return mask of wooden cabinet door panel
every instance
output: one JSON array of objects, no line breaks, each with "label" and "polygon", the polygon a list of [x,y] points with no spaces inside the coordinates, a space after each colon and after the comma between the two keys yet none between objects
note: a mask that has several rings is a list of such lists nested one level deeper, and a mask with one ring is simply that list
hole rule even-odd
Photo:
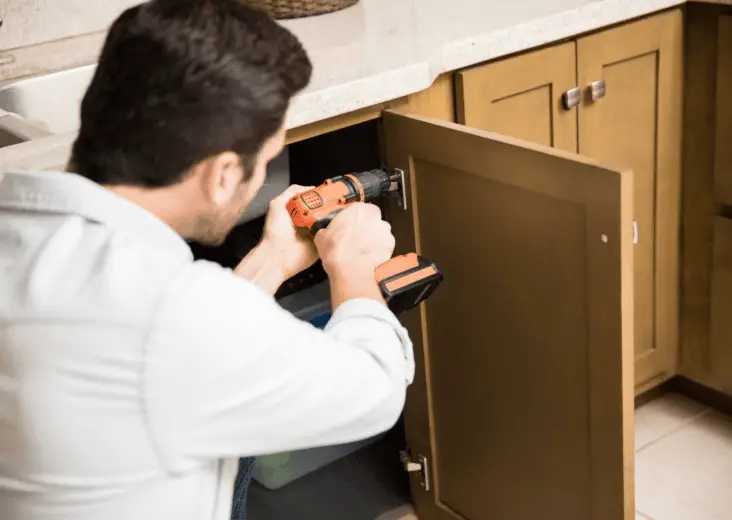
[{"label": "wooden cabinet door panel", "polygon": [[588,87],[594,81],[605,80],[605,95],[593,102],[587,94],[579,113],[579,152],[583,155],[627,166],[634,172],[634,218],[637,223],[638,241],[634,249],[636,385],[673,375],[678,342],[679,230],[680,213],[682,14],[677,10],[579,39],[577,49],[580,86]]},{"label": "wooden cabinet door panel", "polygon": [[577,86],[575,43],[570,42],[465,70],[456,74],[457,122],[470,126],[573,152],[577,152],[577,108],[566,110],[562,104],[562,93]]},{"label": "wooden cabinet door panel", "polygon": [[415,250],[435,261],[444,273],[444,282],[425,304],[404,317],[414,341],[418,370],[405,410],[408,443],[414,457],[426,456],[430,472],[426,490],[415,474],[412,487],[420,520],[531,520],[556,517],[565,520],[629,520],[633,519],[632,270],[632,175],[604,167],[575,155],[460,125],[386,112],[384,128],[388,165],[405,171],[408,184],[408,212],[388,208],[400,252]]},{"label": "wooden cabinet door panel", "polygon": [[714,228],[714,240],[712,274],[710,314],[710,324],[711,354],[710,364],[713,368],[713,377],[715,385],[728,395],[732,395],[732,220],[722,217],[715,217]]},{"label": "wooden cabinet door panel", "polygon": [[719,17],[719,36],[717,64],[717,92],[716,101],[717,105],[715,167],[715,199],[720,202],[732,206],[732,15]]}]

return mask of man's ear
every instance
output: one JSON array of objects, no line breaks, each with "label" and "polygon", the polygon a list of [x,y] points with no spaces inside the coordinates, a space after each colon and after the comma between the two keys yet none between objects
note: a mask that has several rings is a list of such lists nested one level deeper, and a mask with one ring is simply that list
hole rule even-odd
[{"label": "man's ear", "polygon": [[241,187],[245,173],[239,156],[233,152],[224,152],[201,162],[196,168],[203,192],[208,200],[217,206],[226,206],[234,198],[241,195]]}]

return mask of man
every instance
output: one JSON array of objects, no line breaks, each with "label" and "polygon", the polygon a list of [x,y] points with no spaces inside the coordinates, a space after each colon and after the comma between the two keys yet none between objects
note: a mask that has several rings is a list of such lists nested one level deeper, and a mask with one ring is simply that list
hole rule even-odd
[{"label": "man", "polygon": [[[235,0],[157,0],[125,11],[112,26],[95,75],[81,106],[81,127],[67,172],[7,173],[0,186],[0,518],[16,520],[229,519],[238,457],[342,443],[370,437],[391,427],[400,414],[413,373],[412,346],[406,332],[384,304],[373,276],[374,267],[391,257],[395,241],[375,206],[359,204],[348,208],[311,242],[298,236],[284,208],[286,199],[302,187],[292,187],[272,203],[261,242],[233,271],[208,262],[194,262],[185,239],[220,244],[263,183],[267,163],[283,149],[285,113],[291,97],[308,83],[312,67],[297,38],[262,14]],[[334,315],[324,332],[296,319],[278,306],[272,295],[284,280],[313,264],[319,256],[331,281]]]}]

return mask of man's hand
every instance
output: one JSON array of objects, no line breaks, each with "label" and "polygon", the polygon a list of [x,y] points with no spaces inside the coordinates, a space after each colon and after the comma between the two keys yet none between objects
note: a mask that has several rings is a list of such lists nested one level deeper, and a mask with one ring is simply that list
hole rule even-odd
[{"label": "man's hand", "polygon": [[390,259],[395,247],[395,240],[389,224],[381,219],[381,210],[373,204],[353,203],[337,215],[326,229],[319,231],[314,239],[331,283],[331,298],[333,309],[348,300],[358,298],[367,298],[382,302],[384,301],[374,275],[375,268]]},{"label": "man's hand", "polygon": [[251,280],[267,291],[273,294],[284,281],[313,265],[318,260],[318,253],[308,232],[296,229],[286,209],[286,204],[293,195],[313,188],[296,185],[292,185],[269,203],[269,209],[265,222],[263,237],[259,244],[242,260],[235,270],[236,273]]},{"label": "man's hand", "polygon": [[295,185],[291,185],[279,196],[271,201],[265,223],[262,241],[271,251],[274,256],[271,261],[276,262],[282,271],[285,280],[310,267],[318,260],[318,252],[308,231],[298,229],[294,226],[286,208],[289,199],[295,195],[314,188]]}]

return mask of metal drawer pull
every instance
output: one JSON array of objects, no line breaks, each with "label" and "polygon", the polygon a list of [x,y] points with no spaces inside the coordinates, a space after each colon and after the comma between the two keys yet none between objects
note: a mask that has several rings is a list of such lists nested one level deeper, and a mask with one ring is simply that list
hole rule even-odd
[{"label": "metal drawer pull", "polygon": [[638,244],[639,240],[639,230],[638,223],[637,221],[633,221],[633,242],[634,244]]},{"label": "metal drawer pull", "polygon": [[591,83],[589,87],[591,101],[595,101],[605,96],[606,90],[605,80],[599,80]]},{"label": "metal drawer pull", "polygon": [[562,102],[565,109],[569,110],[579,105],[581,100],[581,91],[579,87],[575,87],[566,91],[562,95]]}]

